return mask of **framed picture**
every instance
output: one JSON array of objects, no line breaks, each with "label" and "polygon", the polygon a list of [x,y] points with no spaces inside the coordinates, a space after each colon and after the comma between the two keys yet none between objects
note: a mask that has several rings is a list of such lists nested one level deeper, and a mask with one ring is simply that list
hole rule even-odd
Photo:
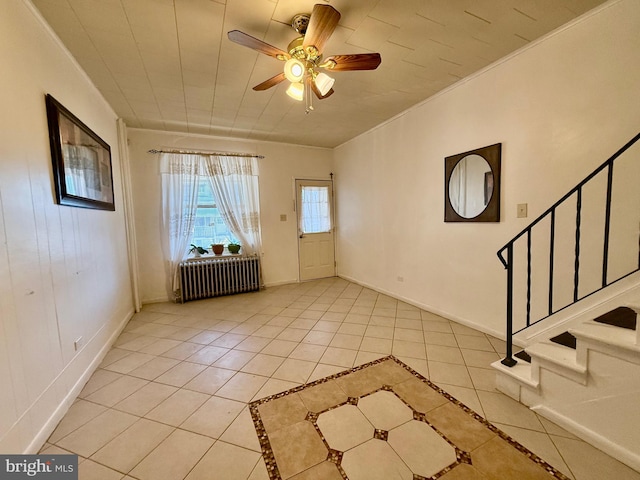
[{"label": "framed picture", "polygon": [[50,95],[46,94],[46,106],[56,199],[58,204],[92,209],[115,210],[110,146],[68,110]]}]

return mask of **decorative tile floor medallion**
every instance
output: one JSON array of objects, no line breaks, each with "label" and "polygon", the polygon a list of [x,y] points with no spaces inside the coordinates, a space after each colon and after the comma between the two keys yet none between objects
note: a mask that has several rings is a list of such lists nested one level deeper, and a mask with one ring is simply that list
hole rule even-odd
[{"label": "decorative tile floor medallion", "polygon": [[444,391],[391,355],[346,371],[250,403],[249,407],[260,442],[270,480],[424,480],[428,479],[457,480],[532,480],[553,478],[567,480],[568,478]]}]

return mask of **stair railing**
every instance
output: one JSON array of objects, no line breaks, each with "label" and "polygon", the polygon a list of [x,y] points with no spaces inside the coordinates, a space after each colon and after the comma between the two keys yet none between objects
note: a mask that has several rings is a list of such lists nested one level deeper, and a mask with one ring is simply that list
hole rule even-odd
[{"label": "stair railing", "polygon": [[[632,270],[609,279],[609,261],[611,218],[614,178],[614,165],[616,160],[640,139],[640,132],[612,156],[517,235],[498,251],[497,255],[507,272],[506,337],[506,357],[500,362],[510,368],[518,362],[513,358],[513,336],[522,331],[560,311],[640,270],[640,254],[635,266]],[[579,293],[580,280],[581,238],[584,219],[582,217],[584,186],[601,173],[606,174],[606,192],[604,196],[604,226],[602,250],[603,261],[600,280],[598,287],[584,294]],[[575,245],[573,263],[573,300],[563,305],[554,305],[554,281],[558,280],[554,274],[555,248],[558,240],[556,213],[559,207],[575,195],[576,198],[574,238]],[[549,231],[548,242],[549,250],[547,307],[543,316],[532,322],[532,249],[534,237],[532,233],[535,227],[540,227],[545,219],[549,219]],[[514,245],[521,239],[526,242],[526,289],[525,326],[514,331]]]}]

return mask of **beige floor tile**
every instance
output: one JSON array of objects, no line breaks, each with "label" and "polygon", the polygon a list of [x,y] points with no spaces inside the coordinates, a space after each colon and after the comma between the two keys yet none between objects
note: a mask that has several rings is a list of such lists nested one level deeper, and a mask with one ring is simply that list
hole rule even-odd
[{"label": "beige floor tile", "polygon": [[580,440],[576,440],[555,436],[551,436],[553,442],[575,478],[581,480],[599,480],[603,479],[630,480],[640,480],[640,472],[636,472],[625,465],[610,457],[594,447]]},{"label": "beige floor tile", "polygon": [[437,345],[453,347],[458,347],[455,335],[451,333],[435,332],[429,332],[425,331],[424,333],[425,343],[427,346],[432,345]]},{"label": "beige floor tile", "polygon": [[126,430],[108,443],[94,454],[92,455],[91,459],[116,470],[127,473],[136,466],[139,462],[162,442],[174,429],[167,425],[144,419],[140,419]]},{"label": "beige floor tile", "polygon": [[[472,388],[473,384],[471,378],[465,365],[459,365],[432,361],[428,361],[430,380],[439,385],[452,385]],[[446,387],[442,387],[446,390]]]},{"label": "beige floor tile", "polygon": [[396,395],[392,392],[386,391],[380,391],[370,395],[360,398],[358,402],[358,408],[375,428],[388,431],[413,419],[413,411]]},{"label": "beige floor tile", "polygon": [[266,325],[272,326],[283,327],[287,327],[292,323],[294,319],[290,317],[282,316],[278,315],[270,320]]},{"label": "beige floor tile", "polygon": [[433,361],[463,365],[465,364],[460,348],[435,345],[430,345],[426,347],[427,354],[427,358],[429,361]]},{"label": "beige floor tile", "polygon": [[320,360],[320,363],[329,364],[338,366],[346,368],[352,368],[357,352],[354,350],[332,347],[327,347],[327,349]]},{"label": "beige floor tile", "polygon": [[233,370],[215,367],[208,367],[200,373],[185,385],[183,388],[212,395],[230,379],[235,373]]},{"label": "beige floor tile", "polygon": [[245,403],[219,397],[213,396],[203,404],[180,425],[180,428],[204,435],[214,438],[219,438],[225,430],[236,418],[245,406]]},{"label": "beige floor tile", "polygon": [[377,439],[372,439],[367,442],[345,453],[342,460],[342,467],[349,478],[356,480],[385,480],[393,478],[399,480],[413,480],[413,474],[402,460],[398,456],[388,443]]},{"label": "beige floor tile", "polygon": [[274,355],[286,358],[298,345],[298,341],[290,341],[278,339],[274,339],[260,352],[263,354]]},{"label": "beige floor tile", "polygon": [[271,339],[275,339],[284,329],[283,327],[264,325],[253,334],[254,336],[267,338]]},{"label": "beige floor tile", "polygon": [[331,333],[336,333],[339,328],[341,324],[338,322],[323,320],[319,320],[312,329],[312,331],[317,331]]},{"label": "beige floor tile", "polygon": [[270,377],[277,368],[281,365],[285,358],[272,355],[267,355],[260,353],[250,360],[241,370],[242,372],[255,374]]},{"label": "beige floor tile", "polygon": [[215,367],[228,369],[235,370],[239,370],[247,364],[257,353],[240,350],[235,349],[230,351],[218,360],[212,365]]},{"label": "beige floor tile", "polygon": [[305,383],[316,365],[316,362],[287,358],[273,374],[273,378],[299,383]]},{"label": "beige floor tile", "polygon": [[378,353],[383,354],[391,354],[392,348],[392,340],[388,339],[372,337],[364,337],[360,345],[360,350],[363,351]]},{"label": "beige floor tile", "polygon": [[119,480],[123,478],[123,474],[107,467],[99,464],[91,460],[84,460],[78,464],[78,475],[81,480]]},{"label": "beige floor tile", "polygon": [[322,345],[318,345],[301,343],[297,344],[296,348],[290,353],[289,358],[318,362],[324,353],[326,349],[326,347]]},{"label": "beige floor tile", "polygon": [[[422,321],[419,319],[411,318],[397,317],[396,320],[395,327],[398,329],[409,329],[418,331],[420,336],[422,335]],[[416,312],[418,316],[420,314]]]},{"label": "beige floor tile", "polygon": [[118,344],[118,345],[113,344],[121,349],[135,351],[139,351],[144,348],[159,341],[158,337],[152,337],[144,335],[136,335],[135,339],[128,342]]},{"label": "beige floor tile", "polygon": [[450,324],[453,331],[456,335],[460,334],[465,335],[470,335],[475,336],[482,337],[486,339],[485,334],[479,331],[464,325],[452,322]]},{"label": "beige floor tile", "polygon": [[131,355],[132,351],[122,349],[118,348],[112,348],[105,356],[98,368],[104,368],[109,365],[115,362],[124,358],[129,355]]},{"label": "beige floor tile", "polygon": [[425,478],[429,478],[457,461],[455,449],[432,428],[423,422],[412,420],[390,431],[388,437],[388,443],[413,473]]},{"label": "beige floor tile", "polygon": [[[218,322],[210,328],[210,330],[222,332],[227,333],[238,326],[241,322],[246,320],[238,318],[239,321],[227,320],[222,320]],[[246,316],[242,314],[242,312],[237,312],[238,317],[243,317]],[[224,346],[223,344],[218,346]],[[231,348],[233,347],[228,347]]]},{"label": "beige floor tile", "polygon": [[337,332],[339,334],[353,335],[364,336],[366,329],[366,324],[348,323],[344,323],[340,325],[340,326]]},{"label": "beige floor tile", "polygon": [[538,432],[509,425],[495,423],[495,426],[535,454],[570,478],[574,478],[571,473],[550,437],[545,433]]},{"label": "beige floor tile", "polygon": [[195,377],[197,375],[208,367],[205,365],[188,362],[182,362],[155,379],[156,382],[170,385],[178,387],[182,387]]},{"label": "beige floor tile", "polygon": [[79,395],[79,398],[84,398],[110,383],[111,383],[120,378],[124,375],[98,368],[87,382]]},{"label": "beige floor tile", "polygon": [[274,432],[270,435],[271,446],[282,478],[287,478],[300,473],[322,462],[327,458],[328,452],[312,424],[306,421],[302,421],[280,429]]},{"label": "beige floor tile", "polygon": [[381,358],[388,356],[385,354],[377,353],[362,351],[358,351],[358,352],[354,361],[354,367],[362,365]]},{"label": "beige floor tile", "polygon": [[111,407],[127,397],[148,383],[147,380],[142,379],[125,375],[99,389],[85,398],[87,400],[106,406]]},{"label": "beige floor tile", "polygon": [[428,379],[430,378],[429,373],[427,360],[401,356],[396,356],[396,358],[424,377],[424,378]]},{"label": "beige floor tile", "polygon": [[425,359],[427,358],[426,355],[425,345],[421,343],[410,342],[401,340],[394,340],[392,346],[392,354],[398,356],[405,356],[414,358]]},{"label": "beige floor tile", "polygon": [[310,331],[304,338],[302,341],[304,343],[308,343],[318,345],[328,346],[333,338],[334,334],[335,333],[316,331]]},{"label": "beige floor tile", "polygon": [[260,352],[264,348],[272,341],[272,339],[264,337],[249,336],[235,347],[234,350],[238,350],[256,353]]},{"label": "beige floor tile", "polygon": [[[369,322],[369,326],[376,326],[389,328],[393,328],[395,325],[395,318],[373,314],[370,318]],[[383,337],[386,338],[388,337]]]},{"label": "beige floor tile", "polygon": [[496,422],[537,431],[541,432],[545,431],[536,414],[524,405],[517,402],[504,394],[496,392],[492,392],[478,391],[477,393],[487,419],[492,422]]},{"label": "beige floor tile", "polygon": [[244,323],[239,325],[229,332],[233,334],[248,335],[252,334],[262,326],[256,323]]},{"label": "beige floor tile", "polygon": [[317,322],[317,319],[312,319],[303,317],[299,317],[290,324],[288,328],[293,328],[300,329],[311,330]]},{"label": "beige floor tile", "polygon": [[54,443],[104,412],[106,407],[80,399],[73,403],[48,440],[50,443]]},{"label": "beige floor tile", "polygon": [[140,350],[141,352],[146,353],[150,355],[162,355],[163,353],[176,347],[182,343],[180,340],[173,340],[169,338],[156,338],[156,341],[153,343]]},{"label": "beige floor tile", "polygon": [[206,365],[210,365],[226,354],[231,351],[230,349],[216,346],[209,345],[204,347],[186,359],[187,362],[196,363]]},{"label": "beige floor tile", "polygon": [[553,422],[539,415],[538,414],[538,418],[542,424],[548,434],[577,440],[578,438],[573,434],[564,429]]},{"label": "beige floor tile", "polygon": [[253,398],[252,401],[256,400],[276,394],[285,391],[289,390],[298,386],[302,384],[302,382],[293,382],[285,380],[274,378],[269,378],[267,381],[256,394]]},{"label": "beige floor tile", "polygon": [[284,329],[275,339],[288,341],[299,342],[310,332],[306,329],[294,328],[289,328]]},{"label": "beige floor tile", "polygon": [[219,438],[221,441],[261,453],[261,448],[250,411],[246,406]]},{"label": "beige floor tile", "polygon": [[461,402],[469,408],[480,415],[486,417],[476,391],[474,388],[463,387],[451,385],[444,385],[440,387],[457,400]]},{"label": "beige floor tile", "polygon": [[484,335],[482,336],[478,336],[463,334],[456,334],[456,340],[458,344],[461,349],[481,350],[483,351],[494,352],[493,346],[491,344]]},{"label": "beige floor tile", "polygon": [[336,333],[329,345],[331,347],[342,348],[354,350],[358,350],[363,338],[362,336],[356,335],[351,335]]},{"label": "beige floor tile", "polygon": [[246,480],[251,473],[261,457],[259,453],[220,441],[218,441],[213,446],[187,476],[185,480],[210,480],[212,477],[212,472],[223,472],[224,480]]},{"label": "beige floor tile", "polygon": [[375,325],[370,323],[365,332],[365,337],[371,337],[387,339],[393,339],[394,330],[393,327]]},{"label": "beige floor tile", "polygon": [[366,313],[357,313],[363,311],[372,310],[365,307],[353,307],[350,311],[346,316],[344,320],[344,324],[356,324],[361,325],[365,327],[365,330],[369,322],[370,314]]},{"label": "beige floor tile", "polygon": [[114,406],[114,409],[126,412],[134,415],[141,416],[145,415],[158,405],[176,392],[177,388],[172,386],[151,382],[146,385],[137,391]]},{"label": "beige floor tile", "polygon": [[184,478],[200,460],[213,444],[216,441],[208,437],[177,429],[131,471],[131,475],[142,480],[174,480]]},{"label": "beige floor tile", "polygon": [[497,353],[493,352],[488,352],[476,350],[461,349],[461,352],[464,358],[466,365],[470,367],[475,367],[488,369],[493,370],[490,364],[500,359],[500,357]]},{"label": "beige floor tile", "polygon": [[232,349],[248,337],[248,335],[244,335],[232,333],[227,333],[220,337],[209,344],[211,346],[219,347],[228,349]]},{"label": "beige floor tile", "polygon": [[266,382],[268,378],[262,376],[240,372],[238,372],[217,391],[215,395],[222,397],[243,402],[249,402]]},{"label": "beige floor tile", "polygon": [[342,371],[344,371],[344,367],[319,363],[314,369],[309,377],[307,381],[311,382],[333,375]]},{"label": "beige floor tile", "polygon": [[394,330],[394,335],[393,339],[424,344],[424,338],[422,330],[418,330],[406,328],[397,328],[397,326]]},{"label": "beige floor tile", "polygon": [[179,345],[163,353],[162,356],[179,360],[184,360],[192,355],[204,347],[204,345],[196,343],[184,342]]},{"label": "beige floor tile", "polygon": [[430,333],[453,333],[449,321],[426,320],[422,320],[422,328],[425,333],[429,332]]},{"label": "beige floor tile", "polygon": [[192,343],[194,343],[206,345],[212,342],[218,338],[223,335],[223,333],[209,330],[206,330],[196,335],[189,340]]},{"label": "beige floor tile", "polygon": [[129,375],[148,380],[153,380],[178,364],[180,361],[175,359],[163,357],[153,357],[155,358],[128,373]]},{"label": "beige floor tile", "polygon": [[496,372],[493,370],[482,368],[472,367],[468,367],[468,371],[471,378],[474,386],[476,390],[496,391]]},{"label": "beige floor tile", "polygon": [[357,406],[347,404],[320,414],[317,420],[317,425],[322,433],[330,448],[344,452],[361,444],[373,438],[374,428],[367,418],[365,417]]},{"label": "beige floor tile", "polygon": [[181,424],[195,411],[205,402],[211,397],[205,394],[184,389],[180,389],[157,406],[145,415],[146,418],[177,427]]},{"label": "beige floor tile", "polygon": [[60,447],[84,457],[89,457],[102,447],[137,421],[138,417],[126,413],[113,410],[108,410],[88,422],[60,440],[55,444]]},{"label": "beige floor tile", "polygon": [[396,314],[396,309],[394,308],[377,307],[379,306],[377,304],[372,313],[372,316],[381,316],[386,317],[395,318]]}]

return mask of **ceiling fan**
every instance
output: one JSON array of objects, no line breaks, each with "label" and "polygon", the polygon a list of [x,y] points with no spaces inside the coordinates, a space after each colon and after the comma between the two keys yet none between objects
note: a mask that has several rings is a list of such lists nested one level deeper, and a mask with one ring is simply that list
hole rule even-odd
[{"label": "ceiling fan", "polygon": [[334,93],[333,86],[335,79],[318,69],[331,71],[374,70],[381,64],[381,57],[379,53],[332,55],[323,60],[323,48],[337,26],[341,16],[339,12],[329,5],[315,4],[311,14],[297,14],[292,21],[292,27],[301,35],[293,40],[284,51],[238,30],[228,31],[228,38],[232,41],[285,62],[283,72],[253,87],[253,90],[260,91],[268,89],[287,79],[291,82],[286,93],[293,98],[300,101],[306,98],[306,112],[313,110],[311,91],[320,99],[325,99]]}]

